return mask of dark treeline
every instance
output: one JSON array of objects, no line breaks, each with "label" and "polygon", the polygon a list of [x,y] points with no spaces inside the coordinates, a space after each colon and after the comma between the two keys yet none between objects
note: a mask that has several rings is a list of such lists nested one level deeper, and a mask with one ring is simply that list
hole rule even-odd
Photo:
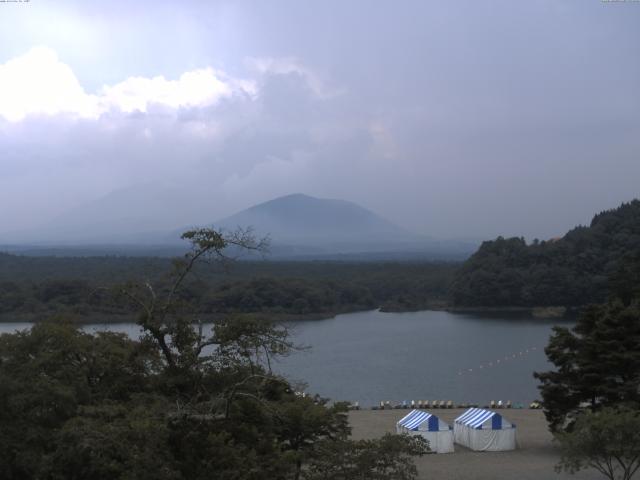
[{"label": "dark treeline", "polygon": [[523,238],[499,238],[493,241],[484,242],[479,249],[463,266],[457,273],[451,289],[451,299],[455,305],[466,306],[576,306],[602,302],[607,298],[611,282],[624,273],[625,267],[635,255],[640,254],[640,200],[634,200],[615,209],[603,212],[595,216],[589,227],[581,226],[568,232],[563,238],[547,241],[536,241],[528,246]]},{"label": "dark treeline", "polygon": [[[196,299],[201,314],[262,313],[274,316],[318,316],[380,307],[392,311],[414,310],[445,302],[449,286],[458,263],[355,262],[294,262],[250,261],[237,262],[229,269],[200,264],[181,292],[185,298]],[[123,257],[89,257],[85,258],[31,257],[0,254],[0,318],[5,321],[39,320],[58,313],[72,314],[83,321],[99,321],[128,320],[132,313],[126,303],[113,296],[112,288],[130,278],[142,282],[149,280],[162,284],[163,274],[170,266],[171,260],[163,258]]]}]

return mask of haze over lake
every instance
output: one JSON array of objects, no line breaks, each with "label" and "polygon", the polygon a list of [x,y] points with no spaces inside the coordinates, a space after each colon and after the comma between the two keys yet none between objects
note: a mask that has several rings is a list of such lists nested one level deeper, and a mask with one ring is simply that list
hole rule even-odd
[{"label": "haze over lake", "polygon": [[[455,314],[438,311],[424,311],[408,313],[388,313],[370,311],[340,315],[330,319],[288,323],[294,343],[311,347],[281,360],[273,367],[292,381],[303,380],[309,385],[307,391],[337,400],[359,401],[361,406],[371,406],[382,400],[452,400],[457,403],[464,402],[486,403],[495,400],[529,403],[538,397],[537,384],[531,373],[551,369],[543,351],[555,321],[526,318],[514,318],[514,314],[483,316],[476,314]],[[139,328],[136,324],[115,324],[111,325],[89,325],[85,327],[88,331],[111,330],[124,332],[133,337],[138,336]],[[2,333],[28,327],[26,323],[3,323],[0,327]]]}]

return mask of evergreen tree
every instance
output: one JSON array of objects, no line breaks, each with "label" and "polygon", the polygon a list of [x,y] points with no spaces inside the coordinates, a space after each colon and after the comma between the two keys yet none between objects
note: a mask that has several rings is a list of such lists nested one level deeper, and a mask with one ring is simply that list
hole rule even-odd
[{"label": "evergreen tree", "polygon": [[557,326],[545,351],[550,361],[556,366],[556,370],[533,374],[543,383],[540,387],[546,417],[553,432],[570,428],[578,413],[585,407],[594,410],[607,406],[626,405],[632,407],[640,407],[640,309],[637,300],[626,305],[617,299],[603,305],[589,307],[581,316],[573,330]]}]

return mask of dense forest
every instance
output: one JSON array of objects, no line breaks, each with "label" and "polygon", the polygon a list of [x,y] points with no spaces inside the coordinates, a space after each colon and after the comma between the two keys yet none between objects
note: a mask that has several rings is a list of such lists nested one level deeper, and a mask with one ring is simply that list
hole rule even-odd
[{"label": "dense forest", "polygon": [[[227,268],[210,264],[199,265],[181,292],[182,297],[196,300],[198,312],[205,315],[236,313],[260,313],[275,318],[330,316],[337,313],[377,308],[393,311],[415,310],[445,303],[449,286],[458,263],[360,262],[298,262],[240,261]],[[34,257],[0,254],[0,319],[4,321],[37,321],[61,313],[84,322],[130,321],[133,310],[114,293],[115,287],[129,281],[152,281],[162,284],[164,273],[171,267],[171,260],[165,258],[123,257]]]},{"label": "dense forest", "polygon": [[580,226],[570,231],[562,238],[546,241],[535,240],[528,245],[523,238],[498,238],[493,241],[484,242],[476,253],[466,261],[457,273],[451,287],[451,301],[458,306],[483,306],[487,307],[508,306],[580,306],[604,301],[607,297],[611,282],[622,273],[626,265],[640,253],[640,200],[634,200],[615,209],[596,214],[589,226]]}]

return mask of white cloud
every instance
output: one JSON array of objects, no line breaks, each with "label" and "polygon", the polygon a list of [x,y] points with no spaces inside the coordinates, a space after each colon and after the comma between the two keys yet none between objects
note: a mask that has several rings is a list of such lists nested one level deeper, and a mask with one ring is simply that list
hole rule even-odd
[{"label": "white cloud", "polygon": [[101,101],[105,109],[116,108],[124,112],[129,113],[137,111],[146,112],[150,105],[156,104],[176,109],[182,107],[202,107],[214,104],[222,98],[231,96],[234,91],[232,85],[222,80],[212,68],[206,68],[183,73],[178,80],[167,80],[162,75],[151,78],[139,77],[132,77],[113,86],[105,86],[101,91]]},{"label": "white cloud", "polygon": [[[7,232],[45,225],[58,216],[103,197],[111,201],[110,192],[129,189],[135,191],[138,185],[158,185],[170,181],[181,194],[171,193],[171,203],[180,214],[169,214],[148,188],[139,200],[121,202],[92,213],[95,218],[115,218],[119,215],[144,217],[140,229],[154,219],[168,228],[200,216],[202,222],[213,220],[253,202],[296,190],[322,195],[322,187],[313,187],[318,177],[338,190],[335,174],[342,167],[343,146],[357,131],[363,134],[346,155],[351,159],[368,154],[369,134],[360,127],[369,123],[351,115],[345,103],[332,97],[317,75],[300,63],[276,59],[256,60],[260,68],[249,69],[246,80],[209,68],[189,71],[175,77],[132,77],[107,85],[94,92],[86,92],[71,69],[49,48],[37,48],[0,66],[0,151],[0,168],[0,218],[10,219],[0,226],[0,241]],[[65,217],[68,226],[82,232],[82,217],[72,221],[73,215]]]},{"label": "white cloud", "polygon": [[150,107],[155,105],[173,109],[212,106],[222,99],[238,93],[254,97],[256,93],[255,82],[231,78],[211,68],[206,68],[185,72],[175,81],[160,75],[152,78],[131,77],[112,86],[106,85],[96,94],[86,93],[70,67],[58,59],[56,52],[46,47],[35,47],[25,54],[0,65],[0,116],[12,122],[20,121],[31,115],[52,115],[66,114],[81,118],[97,118],[104,113],[114,110],[126,113],[147,112]]},{"label": "white cloud", "polygon": [[98,113],[97,97],[85,93],[70,67],[59,61],[55,52],[47,47],[36,47],[25,54],[0,65],[0,115],[13,122],[19,121],[32,114],[49,115],[64,113],[76,114],[81,117],[96,117]]}]

